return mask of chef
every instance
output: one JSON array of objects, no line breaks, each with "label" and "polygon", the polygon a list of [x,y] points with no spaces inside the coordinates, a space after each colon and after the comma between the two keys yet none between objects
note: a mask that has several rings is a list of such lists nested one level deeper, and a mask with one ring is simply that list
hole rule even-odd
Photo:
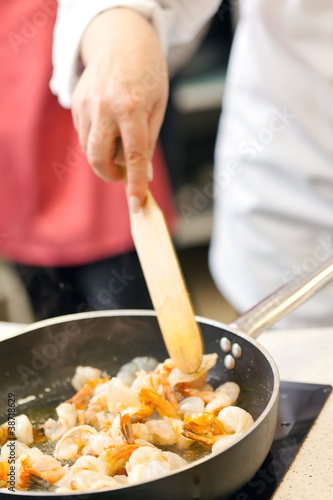
[{"label": "chef", "polygon": [[[239,312],[246,310],[272,291],[291,279],[333,258],[333,178],[332,155],[333,97],[332,93],[333,17],[330,0],[321,0],[315,3],[310,0],[254,0],[240,2],[240,16],[231,56],[216,149],[214,226],[210,252],[210,269],[219,289]],[[191,39],[200,27],[218,8],[220,1],[194,2],[190,0],[135,0],[90,2],[85,0],[71,0],[61,3],[55,37],[52,88],[64,105],[71,106],[80,141],[94,169],[101,177],[116,181],[119,174],[112,161],[118,135],[122,138],[129,179],[128,193],[131,209],[136,212],[144,204],[148,174],[148,165],[165,109],[166,79],[163,53]],[[283,326],[298,327],[331,325],[333,320],[333,292],[328,289],[283,320]],[[159,85],[153,86],[152,70]],[[103,130],[98,139],[94,139],[97,130]],[[106,121],[108,125],[106,132],[101,125]],[[81,76],[80,60],[85,69]]]}]

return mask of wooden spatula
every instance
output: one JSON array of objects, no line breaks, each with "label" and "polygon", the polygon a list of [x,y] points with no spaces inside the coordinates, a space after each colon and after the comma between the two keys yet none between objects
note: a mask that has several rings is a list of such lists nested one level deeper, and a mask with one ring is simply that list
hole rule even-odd
[{"label": "wooden spatula", "polygon": [[149,191],[147,199],[143,208],[137,213],[130,213],[131,227],[132,234],[136,248],[160,327],[169,355],[180,370],[186,373],[192,373],[198,370],[202,362],[203,346],[200,330],[195,320],[193,310],[189,296],[178,261],[163,214]]},{"label": "wooden spatula", "polygon": [[[202,362],[203,350],[203,344],[200,329],[195,320],[192,306],[164,216],[149,190],[146,202],[137,214],[130,212],[131,231],[137,252],[160,327],[168,353],[178,368],[185,373],[193,373],[198,370]],[[115,156],[116,162],[123,175],[125,186],[126,184],[126,167],[122,141],[118,137]]]}]

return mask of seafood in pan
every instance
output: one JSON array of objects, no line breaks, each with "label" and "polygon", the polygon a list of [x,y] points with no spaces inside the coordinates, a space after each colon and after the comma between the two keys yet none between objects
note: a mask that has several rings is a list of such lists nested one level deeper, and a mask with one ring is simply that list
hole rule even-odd
[{"label": "seafood in pan", "polygon": [[[15,490],[45,490],[59,493],[88,491],[106,488],[113,489],[161,477],[185,466],[201,455],[220,452],[232,445],[253,423],[252,415],[236,405],[240,390],[236,383],[226,382],[214,390],[207,382],[208,371],[216,364],[217,354],[209,354],[204,356],[200,369],[194,374],[184,374],[168,359],[161,363],[151,358],[136,358],[122,367],[115,377],[110,377],[96,368],[78,366],[72,380],[72,385],[77,392],[68,400],[59,404],[56,409],[57,419],[48,418],[41,427],[34,428],[26,415],[15,417],[15,439],[10,437],[7,424],[0,426],[0,488]],[[53,443],[53,456],[44,454],[38,446],[45,441]]]}]

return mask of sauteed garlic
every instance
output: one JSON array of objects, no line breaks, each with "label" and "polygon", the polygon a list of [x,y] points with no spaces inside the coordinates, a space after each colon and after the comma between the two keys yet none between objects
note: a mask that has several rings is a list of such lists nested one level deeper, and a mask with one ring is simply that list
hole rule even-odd
[{"label": "sauteed garlic", "polygon": [[[122,367],[117,376],[111,378],[96,368],[78,366],[72,382],[77,391],[74,396],[56,408],[57,420],[48,418],[40,428],[34,430],[25,414],[16,418],[21,427],[15,441],[9,441],[6,425],[0,426],[0,488],[9,488],[9,478],[15,477],[15,490],[47,490],[62,493],[73,491],[85,491],[106,488],[112,489],[160,477],[184,466],[197,457],[199,447],[204,453],[219,452],[232,445],[239,435],[251,426],[253,422],[251,415],[235,405],[239,395],[239,388],[236,383],[226,382],[215,390],[207,382],[208,371],[216,364],[217,354],[209,354],[204,356],[200,370],[192,375],[181,373],[168,358],[162,364],[150,358],[137,358]],[[46,440],[55,443],[54,456],[45,455],[38,448],[38,443]]]}]

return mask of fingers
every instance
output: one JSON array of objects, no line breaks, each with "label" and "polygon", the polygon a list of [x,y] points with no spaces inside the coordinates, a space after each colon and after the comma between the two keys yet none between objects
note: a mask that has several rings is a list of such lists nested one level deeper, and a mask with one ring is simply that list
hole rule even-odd
[{"label": "fingers", "polygon": [[148,182],[152,181],[153,173],[151,159],[153,155],[163,119],[166,102],[162,100],[155,104],[149,117],[144,113],[136,117],[131,116],[129,121],[125,121],[120,125],[120,129],[126,163],[127,181],[127,193],[129,200],[129,207],[134,212],[138,211],[145,201],[148,187]]},{"label": "fingers", "polygon": [[[82,150],[86,153],[88,162],[97,176],[107,182],[116,182],[122,179],[122,175],[117,166],[112,160],[115,154],[116,146],[116,140],[119,133],[118,129],[110,119],[104,117],[96,112],[92,122],[90,119],[90,114],[86,112],[75,115],[74,123],[79,136],[79,140]],[[107,111],[106,115],[110,114]]]},{"label": "fingers", "polygon": [[79,135],[80,146],[87,155],[87,159],[93,170],[99,177],[108,182],[115,182],[123,179],[123,171],[117,166],[121,164],[117,148],[117,139],[121,139],[124,155],[124,164],[126,165],[127,191],[131,209],[135,211],[144,205],[148,187],[148,182],[152,176],[150,161],[152,157],[163,119],[167,97],[167,92],[158,91],[156,95],[149,93],[141,99],[134,99],[131,93],[124,84],[120,85],[116,84],[110,79],[103,81],[103,86],[92,93],[90,88],[92,76],[87,68],[81,78],[73,95],[72,106],[72,111],[74,123]]},{"label": "fingers", "polygon": [[115,182],[121,180],[122,176],[120,171],[113,161],[116,149],[116,140],[118,132],[115,126],[111,121],[107,127],[103,127],[103,121],[99,120],[98,116],[92,124],[89,134],[86,148],[87,158],[88,161],[96,175],[105,181],[110,182]]},{"label": "fingers", "polygon": [[79,119],[77,119],[78,125],[76,128],[77,132],[78,132],[79,140],[80,145],[84,153],[87,153],[87,148],[91,126],[91,120],[87,117],[80,125],[79,123]]},{"label": "fingers", "polygon": [[142,116],[135,119],[129,119],[120,123],[120,130],[123,146],[126,164],[127,186],[127,194],[131,211],[136,212],[145,202],[148,186],[148,164],[149,160],[148,139],[148,125],[146,116]]},{"label": "fingers", "polygon": [[[134,113],[127,117],[118,120],[118,126],[108,117],[110,114],[109,110],[96,112],[91,123],[89,113],[76,114],[75,123],[79,136],[80,144],[83,150],[87,155],[87,159],[96,175],[108,182],[116,182],[123,178],[122,172],[117,165],[122,163],[126,163],[127,187],[127,195],[129,199],[130,209],[137,211],[145,202],[149,182],[152,178],[152,169],[151,162],[163,117],[163,106],[156,105],[148,119],[146,113],[140,112]],[[124,156],[124,162],[118,159]],[[119,147],[121,141],[123,152]],[[119,142],[119,135],[122,137]]]},{"label": "fingers", "polygon": [[155,150],[157,141],[159,136],[160,130],[164,117],[167,99],[167,94],[164,99],[162,99],[155,105],[148,122],[148,130],[149,135],[148,146],[148,156],[150,161],[148,163],[148,180],[150,183],[153,179],[153,165],[151,161]]}]

